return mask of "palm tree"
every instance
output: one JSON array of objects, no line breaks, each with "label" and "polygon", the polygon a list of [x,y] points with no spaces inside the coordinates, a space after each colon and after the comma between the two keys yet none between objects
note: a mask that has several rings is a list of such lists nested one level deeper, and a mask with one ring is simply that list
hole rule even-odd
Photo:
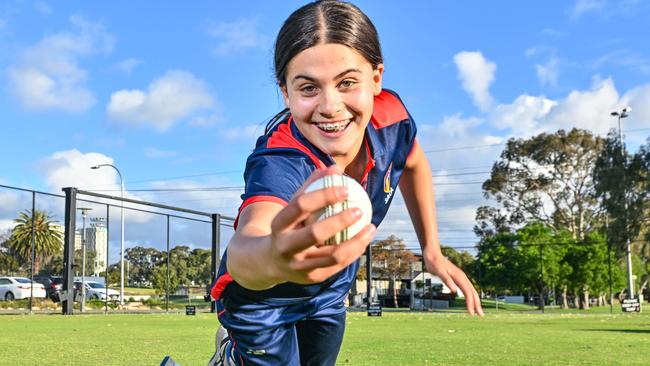
[{"label": "palm tree", "polygon": [[61,252],[63,245],[63,233],[55,227],[53,218],[50,214],[44,211],[35,210],[33,216],[31,211],[28,210],[20,213],[19,218],[14,220],[16,224],[12,230],[7,246],[15,253],[27,261],[31,261],[32,253],[32,217],[34,224],[34,235],[35,253],[34,272],[38,273],[42,262]]}]

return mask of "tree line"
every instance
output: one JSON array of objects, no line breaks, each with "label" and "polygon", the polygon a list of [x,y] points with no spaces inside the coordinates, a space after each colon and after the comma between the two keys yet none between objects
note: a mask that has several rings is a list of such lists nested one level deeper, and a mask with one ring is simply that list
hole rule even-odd
[{"label": "tree line", "polygon": [[625,259],[627,243],[631,242],[636,291],[646,291],[650,277],[650,233],[648,220],[650,212],[650,139],[633,154],[628,152],[616,132],[612,131],[605,137],[595,136],[587,130],[573,129],[568,132],[561,130],[551,134],[543,133],[528,139],[510,139],[500,157],[493,165],[490,176],[482,185],[485,198],[491,200],[491,205],[484,205],[477,210],[475,232],[479,238],[477,260],[473,272],[485,291],[518,293],[533,291],[543,300],[552,288],[561,294],[562,306],[567,307],[570,296],[576,306],[587,307],[593,294],[602,302],[609,283],[608,258],[612,263],[611,278],[615,293],[626,295]]}]

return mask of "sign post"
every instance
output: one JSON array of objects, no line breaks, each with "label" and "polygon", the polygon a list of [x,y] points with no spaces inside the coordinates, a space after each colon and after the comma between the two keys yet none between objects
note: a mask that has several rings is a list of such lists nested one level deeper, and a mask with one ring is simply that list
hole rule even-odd
[{"label": "sign post", "polygon": [[634,298],[632,299],[624,299],[622,303],[621,302],[622,311],[625,312],[641,312],[641,304],[639,300],[640,299]]},{"label": "sign post", "polygon": [[382,308],[380,303],[378,302],[373,302],[368,305],[367,310],[367,315],[370,316],[382,316]]}]

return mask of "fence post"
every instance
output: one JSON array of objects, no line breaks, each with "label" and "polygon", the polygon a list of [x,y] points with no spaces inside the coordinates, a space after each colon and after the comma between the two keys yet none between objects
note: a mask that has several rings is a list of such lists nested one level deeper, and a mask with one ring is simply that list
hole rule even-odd
[{"label": "fence post", "polygon": [[366,266],[367,288],[367,310],[369,310],[372,302],[372,260],[371,243],[366,250]]},{"label": "fence post", "polygon": [[29,312],[30,315],[33,314],[33,300],[34,278],[34,268],[36,255],[35,250],[35,220],[36,216],[35,211],[36,191],[32,191],[32,201],[31,224],[31,274],[30,281],[31,279],[30,289]]},{"label": "fence post", "polygon": [[74,293],[74,275],[73,270],[74,266],[76,219],[76,203],[77,189],[73,187],[67,187],[62,189],[65,193],[65,217],[64,221],[65,231],[64,256],[63,261],[63,273],[62,308],[62,315],[73,315]]},{"label": "fence post", "polygon": [[[220,236],[221,214],[212,214],[212,226],[211,233],[212,237],[211,242],[212,251],[211,256],[211,281],[213,284],[216,279],[217,274],[220,264]],[[216,313],[216,301],[212,300],[211,303],[211,313]],[[211,288],[207,289],[208,294],[206,295],[210,296]]]},{"label": "fence post", "polygon": [[167,258],[166,262],[167,266],[166,271],[166,312],[169,312],[170,284],[170,217],[171,216],[167,215],[167,229],[166,234],[167,238],[166,242]]}]

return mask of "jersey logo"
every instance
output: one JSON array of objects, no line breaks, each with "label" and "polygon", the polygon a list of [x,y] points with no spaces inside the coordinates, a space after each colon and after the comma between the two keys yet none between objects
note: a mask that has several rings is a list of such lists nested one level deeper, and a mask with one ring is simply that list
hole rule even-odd
[{"label": "jersey logo", "polygon": [[392,196],[394,190],[391,185],[391,179],[390,181],[391,176],[392,166],[392,161],[389,166],[388,170],[384,177],[384,191],[386,194],[385,200],[384,200],[386,205]]}]

